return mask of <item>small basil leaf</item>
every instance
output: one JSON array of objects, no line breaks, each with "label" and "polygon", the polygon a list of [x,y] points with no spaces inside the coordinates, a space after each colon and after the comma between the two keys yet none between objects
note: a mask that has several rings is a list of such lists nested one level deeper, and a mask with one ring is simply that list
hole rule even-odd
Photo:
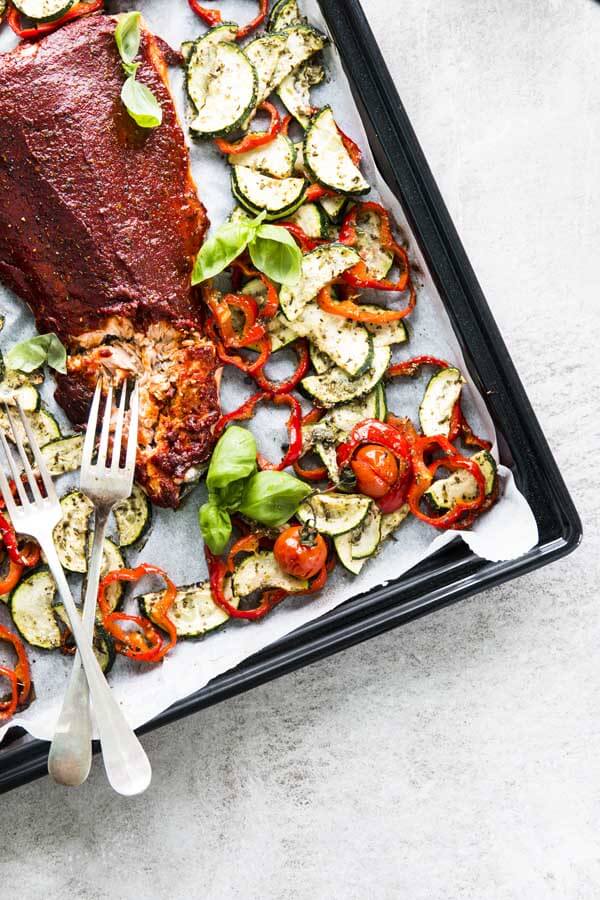
[{"label": "small basil leaf", "polygon": [[253,476],[247,481],[239,511],[245,516],[269,527],[276,527],[285,523],[293,516],[301,503],[312,490],[302,482],[285,472],[273,471],[262,471]]},{"label": "small basil leaf", "polygon": [[214,501],[210,500],[199,509],[199,524],[204,541],[211,551],[215,554],[221,554],[224,550],[231,535],[232,531],[231,521],[228,513],[220,508]]},{"label": "small basil leaf", "polygon": [[270,278],[281,284],[292,285],[297,283],[300,277],[301,271],[302,254],[294,239],[285,228],[266,224],[261,224],[249,246],[250,255],[255,266]]},{"label": "small basil leaf", "polygon": [[225,487],[213,490],[209,494],[209,498],[214,500],[220,508],[229,512],[233,512],[237,511],[241,502],[247,478],[243,478],[232,482]]},{"label": "small basil leaf", "polygon": [[121,59],[124,64],[131,64],[137,55],[139,51],[141,35],[140,28],[140,24],[141,16],[140,12],[134,11],[118,16],[118,23],[115,30],[115,38]]},{"label": "small basil leaf", "polygon": [[242,253],[251,237],[252,232],[249,226],[243,222],[228,222],[221,226],[214,235],[205,242],[197,256],[192,275],[192,284],[196,285],[220,273],[235,259]]},{"label": "small basil leaf", "polygon": [[156,128],[162,123],[162,108],[149,88],[135,80],[135,76],[131,75],[124,83],[121,93],[121,98],[130,115],[138,125],[144,128]]},{"label": "small basil leaf", "polygon": [[52,368],[62,373],[66,373],[66,350],[55,333],[44,334],[16,344],[7,354],[6,361],[8,368],[29,373],[46,363]]},{"label": "small basil leaf", "polygon": [[255,439],[250,431],[235,425],[231,425],[218,440],[212,455],[206,478],[207,487],[210,493],[227,489],[230,484],[249,477],[256,471],[256,457],[257,451]]}]

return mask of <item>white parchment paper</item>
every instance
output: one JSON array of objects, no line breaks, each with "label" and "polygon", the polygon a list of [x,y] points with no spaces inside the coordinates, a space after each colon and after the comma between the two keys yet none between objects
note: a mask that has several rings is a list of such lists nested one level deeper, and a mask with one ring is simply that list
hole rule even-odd
[{"label": "white parchment paper", "polygon": [[[369,562],[359,577],[352,577],[338,566],[320,597],[289,599],[260,624],[233,622],[201,641],[182,641],[160,666],[148,667],[119,658],[109,678],[132,726],[140,726],[180,699],[203,687],[212,679],[273,642],[352,597],[397,578],[450,541],[462,538],[477,555],[494,561],[518,557],[536,544],[538,537],[534,516],[507,468],[499,466],[503,498],[467,532],[438,534],[422,522],[408,519],[377,557]],[[332,45],[324,55],[330,79],[314,92],[315,104],[331,103],[338,122],[363,148],[365,174],[410,241],[411,253],[424,275],[415,312],[410,319],[411,341],[395,353],[397,358],[426,353],[446,358],[460,367],[468,381],[463,393],[465,413],[477,432],[496,438],[489,413],[470,379],[454,333],[399,204],[377,172],[339,57]],[[187,584],[207,577],[196,512],[206,496],[202,485],[186,498],[179,511],[156,510],[153,528],[144,547],[128,554],[127,562],[149,561],[165,568],[178,584]],[[58,653],[30,652],[37,699],[29,708],[0,729],[0,741],[10,725],[20,725],[36,738],[51,739],[71,664]],[[227,166],[210,142],[191,145],[192,165],[198,189],[213,224],[221,224],[233,207]],[[140,0],[114,3],[112,11],[140,8],[151,27],[174,47],[205,30],[184,0]],[[281,454],[280,446],[285,440],[285,411],[261,408],[251,425],[262,451],[276,460]],[[33,318],[20,301],[0,285],[0,305],[7,318],[0,345],[4,350],[17,340],[34,333]],[[399,379],[387,389],[389,409],[417,420],[417,408],[427,379]],[[251,391],[234,373],[225,373],[222,397],[224,409],[235,409]],[[255,14],[256,0],[224,0],[219,4],[225,19],[245,23]],[[172,90],[183,122],[185,114],[182,72],[172,71]],[[327,31],[316,0],[303,0],[302,7],[310,22]],[[52,383],[44,387],[45,400],[69,432],[65,417],[52,402]],[[15,43],[6,28],[0,37],[0,52]],[[65,491],[71,484],[67,475],[58,487]],[[0,608],[0,620],[9,622],[8,611]],[[124,607],[133,608],[131,598]]]}]

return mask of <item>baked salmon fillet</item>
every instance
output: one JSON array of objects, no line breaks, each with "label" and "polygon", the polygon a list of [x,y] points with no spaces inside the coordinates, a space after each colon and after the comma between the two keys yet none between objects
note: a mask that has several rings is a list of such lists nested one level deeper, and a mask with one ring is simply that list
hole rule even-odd
[{"label": "baked salmon fillet", "polygon": [[141,407],[137,478],[157,506],[177,507],[182,489],[211,455],[214,425],[219,415],[219,368],[213,345],[203,334],[200,298],[189,277],[208,224],[191,174],[189,155],[168,86],[167,47],[143,27],[138,80],[149,86],[163,109],[163,123],[156,129],[142,129],[131,119],[119,97],[125,77],[114,38],[115,20],[103,15],[78,20],[43,39],[0,56],[0,279],[31,307],[39,333],[56,332],[68,349],[67,375],[58,377],[56,399],[74,423],[85,424],[95,383],[101,374],[117,385],[134,374],[139,380]]}]

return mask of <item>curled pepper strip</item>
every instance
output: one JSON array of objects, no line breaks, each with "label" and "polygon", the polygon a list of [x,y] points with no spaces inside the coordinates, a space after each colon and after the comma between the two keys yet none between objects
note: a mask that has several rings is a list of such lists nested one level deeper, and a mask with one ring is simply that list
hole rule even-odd
[{"label": "curled pepper strip", "polygon": [[302,451],[302,412],[298,400],[290,394],[280,394],[272,397],[272,402],[276,405],[287,404],[290,408],[290,415],[286,425],[289,437],[287,450],[283,458],[278,464],[274,464],[265,459],[262,455],[258,453],[258,461],[261,469],[281,471],[292,465],[300,458]]},{"label": "curled pepper strip", "polygon": [[11,717],[18,706],[24,706],[29,699],[32,685],[30,667],[25,648],[20,638],[0,624],[0,640],[11,644],[18,660],[13,670],[4,666],[0,667],[0,674],[4,675],[11,683],[11,700],[2,702],[0,706],[0,719],[7,719]]},{"label": "curled pepper strip", "polygon": [[331,294],[331,285],[327,285],[318,292],[317,301],[320,308],[326,312],[354,321],[362,323],[383,324],[400,320],[409,315],[414,308],[416,301],[416,295],[412,288],[409,303],[403,309],[393,310],[382,307],[376,310],[357,304],[354,299],[336,300]]},{"label": "curled pepper strip", "polygon": [[377,203],[371,202],[363,202],[352,207],[346,215],[341,226],[338,241],[352,247],[357,243],[356,224],[357,216],[362,211],[375,211],[380,217],[381,222],[380,233],[380,240],[381,246],[392,254],[396,263],[400,269],[400,274],[397,281],[393,282],[387,279],[375,279],[370,277],[366,264],[362,261],[344,273],[341,277],[344,282],[359,289],[373,289],[386,292],[393,291],[401,292],[411,289],[410,309],[414,308],[416,300],[410,281],[410,268],[407,251],[394,240],[388,214],[384,207]]},{"label": "curled pepper strip", "polygon": [[[208,291],[207,296],[207,302],[220,330],[226,348],[242,348],[250,346],[260,341],[266,334],[264,326],[257,323],[259,313],[256,299],[246,294],[226,294],[220,297],[213,291]],[[231,311],[232,307],[240,310],[244,317],[244,325],[240,334],[235,332]]]},{"label": "curled pepper strip", "polygon": [[306,234],[304,230],[294,223],[286,221],[282,221],[277,224],[285,228],[297,241],[300,247],[303,252],[309,252],[321,245],[328,242],[327,240],[320,238],[313,238]]},{"label": "curled pepper strip", "polygon": [[215,425],[215,435],[220,435],[229,423],[236,421],[247,421],[254,415],[257,404],[263,401],[270,401],[276,405],[287,404],[291,410],[287,425],[289,437],[288,450],[279,464],[272,464],[259,454],[259,463],[262,469],[274,469],[279,471],[291,465],[300,457],[302,450],[302,415],[300,405],[296,398],[289,394],[273,395],[262,391],[251,396],[237,409],[222,416]]},{"label": "curled pepper strip", "polygon": [[[269,0],[259,0],[260,3],[258,15],[249,23],[245,26],[239,29],[236,36],[236,40],[243,40],[262,24],[268,14]],[[188,0],[189,5],[194,12],[207,24],[211,26],[218,25],[222,20],[222,16],[219,10],[212,10],[208,9],[199,3],[198,0]]]},{"label": "curled pepper strip", "polygon": [[[479,466],[473,460],[463,456],[458,452],[448,439],[442,436],[425,437],[417,435],[414,431],[409,437],[414,475],[414,479],[408,493],[408,504],[413,515],[430,525],[443,529],[462,526],[460,520],[466,514],[480,512],[485,500],[485,478]],[[423,512],[420,507],[421,499],[433,482],[435,474],[441,466],[452,471],[466,470],[474,477],[478,488],[477,498],[458,502],[446,513],[440,516],[431,516]],[[444,455],[428,465],[425,460],[426,454],[438,450]],[[469,516],[469,525],[474,519]]]},{"label": "curled pepper strip", "polygon": [[251,376],[256,372],[262,369],[267,362],[271,352],[270,338],[266,334],[257,341],[255,345],[258,349],[259,354],[254,362],[249,361],[239,356],[229,355],[223,343],[218,336],[214,321],[208,321],[206,325],[206,330],[208,335],[214,343],[218,358],[225,364],[234,366],[246,374]]},{"label": "curled pepper strip", "polygon": [[389,367],[386,373],[386,377],[390,378],[400,376],[412,377],[419,373],[421,366],[433,366],[442,369],[450,367],[450,364],[444,360],[436,357],[425,355],[420,355],[395,364]]},{"label": "curled pepper strip", "polygon": [[268,112],[271,118],[269,126],[266,132],[257,131],[249,132],[240,140],[236,142],[229,142],[222,138],[216,138],[215,143],[221,152],[225,154],[232,155],[242,154],[272,142],[282,131],[285,126],[286,130],[289,123],[288,118],[282,119],[276,107],[268,101],[264,101],[259,105],[258,110],[262,110]]},{"label": "curled pepper strip", "polygon": [[349,439],[337,448],[337,459],[340,469],[348,465],[354,454],[363,443],[376,444],[386,447],[393,453],[398,463],[398,477],[396,482],[385,495],[376,501],[382,513],[389,513],[398,509],[405,503],[410,483],[412,467],[411,462],[411,445],[405,431],[396,425],[382,422],[376,419],[366,419],[355,426],[350,434]]},{"label": "curled pepper strip", "polygon": [[213,27],[221,23],[222,19],[221,13],[218,9],[212,10],[208,9],[203,6],[196,0],[188,0],[189,5],[194,12],[207,24],[212,27]]},{"label": "curled pepper strip", "polygon": [[275,316],[279,308],[279,299],[277,290],[273,282],[263,273],[247,264],[243,259],[238,258],[231,263],[232,275],[232,284],[235,284],[234,290],[239,294],[243,294],[241,274],[251,279],[259,277],[266,289],[266,295],[260,306],[258,315],[260,320],[270,319]]},{"label": "curled pepper strip", "polygon": [[252,376],[261,390],[275,396],[288,395],[308,373],[310,366],[310,355],[307,341],[304,339],[298,339],[290,346],[296,353],[298,357],[298,364],[295,370],[285,381],[277,383],[273,382],[265,376],[262,365]]},{"label": "curled pepper strip", "polygon": [[68,22],[103,9],[105,0],[90,0],[90,2],[78,2],[61,17],[50,22],[39,23],[34,26],[22,26],[21,21],[21,14],[11,3],[7,13],[7,21],[12,30],[20,39],[28,41],[35,41],[56,30]]},{"label": "curled pepper strip", "polygon": [[[121,569],[110,572],[100,582],[98,594],[98,603],[102,617],[102,623],[107,632],[115,638],[117,651],[128,657],[139,661],[151,663],[160,662],[175,645],[177,641],[176,629],[168,614],[177,593],[177,588],[162,569],[156,566],[144,563],[133,569]],[[151,621],[143,616],[130,615],[111,610],[106,597],[106,591],[111,584],[122,581],[134,582],[149,574],[158,575],[165,581],[166,589],[160,601],[154,606],[153,613],[157,625],[168,634],[169,639],[167,643]],[[139,631],[126,631],[119,626],[118,622],[128,622],[138,626]]]},{"label": "curled pepper strip", "polygon": [[[247,549],[246,545],[240,548],[234,554],[235,546],[230,554],[229,563],[212,553],[206,545],[205,552],[208,568],[212,600],[232,618],[254,621],[260,620],[276,605],[287,597],[287,592],[280,589],[267,590],[262,594],[259,606],[251,610],[240,610],[227,600],[225,594],[225,578],[231,573],[230,568],[233,564],[236,553]],[[248,538],[254,538],[257,548],[258,544],[257,537],[249,534]]]}]

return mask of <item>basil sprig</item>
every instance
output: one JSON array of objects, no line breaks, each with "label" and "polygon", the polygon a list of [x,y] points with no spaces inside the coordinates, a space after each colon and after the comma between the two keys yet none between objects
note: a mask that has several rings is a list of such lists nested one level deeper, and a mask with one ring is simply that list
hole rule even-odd
[{"label": "basil sprig", "polygon": [[223,552],[231,536],[232,529],[230,513],[238,511],[246,517],[269,527],[276,527],[288,521],[309,493],[311,488],[286,472],[272,471],[258,472],[256,462],[257,447],[254,437],[247,429],[232,425],[224,433],[216,444],[207,474],[208,501],[199,509],[199,523],[204,541],[213,553],[218,554]]},{"label": "basil sprig", "polygon": [[302,255],[294,239],[284,227],[264,223],[266,212],[262,211],[255,219],[246,217],[226,222],[205,242],[197,256],[192,276],[192,284],[196,285],[220,273],[247,248],[255,267],[272,280],[280,284],[291,285],[296,284],[300,278]]},{"label": "basil sprig", "polygon": [[65,348],[55,333],[49,333],[28,339],[13,346],[6,356],[6,363],[9,369],[17,370],[27,373],[32,372],[46,363],[52,368],[61,373],[66,373],[66,352]]},{"label": "basil sprig", "polygon": [[129,114],[137,124],[144,128],[157,128],[162,122],[162,108],[150,89],[136,80],[137,71],[140,63],[133,62],[139,51],[141,39],[140,24],[141,14],[136,11],[118,16],[118,21],[115,31],[115,39],[122,62],[123,68],[128,77],[123,86],[121,93],[121,99]]}]

